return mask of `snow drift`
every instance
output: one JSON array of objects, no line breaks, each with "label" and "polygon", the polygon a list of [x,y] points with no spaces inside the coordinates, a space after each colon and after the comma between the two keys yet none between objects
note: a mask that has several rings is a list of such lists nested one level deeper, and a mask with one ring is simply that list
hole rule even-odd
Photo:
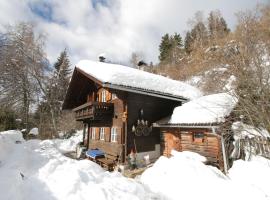
[{"label": "snow drift", "polygon": [[[158,199],[155,195],[150,192],[141,184],[132,179],[127,179],[117,172],[111,173],[104,171],[99,165],[87,160],[77,161],[63,156],[57,147],[61,144],[60,140],[44,140],[46,141],[35,140],[23,141],[20,131],[8,131],[0,133],[0,184],[0,199],[7,200],[54,200],[58,199],[63,200],[106,199]],[[62,140],[66,149],[68,145],[67,140]],[[22,142],[16,144],[19,139]],[[71,147],[74,145],[71,141]],[[74,141],[74,138],[69,139]]]},{"label": "snow drift", "polygon": [[77,161],[63,156],[61,152],[73,147],[76,140],[81,137],[80,133],[67,140],[44,140],[46,141],[34,140],[24,141],[19,131],[0,132],[0,199],[7,200],[54,200],[115,199],[126,199],[130,200],[135,199],[160,199],[164,200],[169,199],[225,199],[270,199],[270,192],[268,185],[270,178],[270,161],[260,157],[256,157],[251,161],[236,161],[229,172],[229,176],[226,176],[216,168],[203,164],[204,157],[192,152],[172,152],[173,156],[171,158],[161,157],[152,167],[148,169],[139,177],[136,180],[123,177],[120,173],[115,172],[111,173],[104,171],[99,165],[87,160]]},{"label": "snow drift", "polygon": [[[253,185],[253,180],[245,181],[249,175],[242,181],[239,177],[239,173],[246,164],[238,164],[242,161],[236,161],[236,166],[232,171],[229,177],[225,176],[221,171],[214,167],[205,165],[201,162],[205,160],[204,157],[192,152],[179,152],[173,151],[171,158],[162,157],[155,163],[153,167],[145,171],[141,176],[140,180],[144,185],[149,187],[152,192],[157,193],[164,199],[205,199],[209,200],[214,199],[269,199],[270,195],[270,190],[265,190],[266,185],[257,182]],[[241,173],[240,177],[246,173],[257,174],[255,168],[250,168]],[[263,173],[270,175],[270,166],[262,168],[258,169],[263,169]],[[268,180],[260,176],[264,182]],[[270,164],[270,162],[263,159],[266,163]]]}]

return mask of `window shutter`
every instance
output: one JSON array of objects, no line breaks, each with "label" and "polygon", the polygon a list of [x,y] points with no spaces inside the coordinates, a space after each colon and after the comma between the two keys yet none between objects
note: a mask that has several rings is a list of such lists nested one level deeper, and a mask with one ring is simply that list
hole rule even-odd
[{"label": "window shutter", "polygon": [[110,129],[111,128],[107,127],[105,129],[105,141],[108,142],[110,141]]},{"label": "window shutter", "polygon": [[117,136],[117,143],[121,144],[121,134],[122,136],[121,132],[121,128],[116,128]]},{"label": "window shutter", "polygon": [[[96,139],[96,128],[94,127],[91,128],[91,132],[92,136],[91,139],[94,140]],[[94,135],[93,132],[92,131],[94,131]]]},{"label": "window shutter", "polygon": [[107,102],[111,100],[111,93],[108,91],[106,91],[106,100]]},{"label": "window shutter", "polygon": [[88,139],[92,139],[92,129],[93,128],[89,127],[88,132]]},{"label": "window shutter", "polygon": [[96,130],[96,134],[95,139],[98,140],[99,140],[100,135],[99,132],[100,134],[100,129],[99,128],[95,128]]}]

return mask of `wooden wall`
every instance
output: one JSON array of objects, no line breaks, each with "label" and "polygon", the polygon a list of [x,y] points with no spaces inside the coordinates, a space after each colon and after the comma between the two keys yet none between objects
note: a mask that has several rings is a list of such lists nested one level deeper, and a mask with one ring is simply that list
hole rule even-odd
[{"label": "wooden wall", "polygon": [[211,130],[203,129],[190,129],[170,128],[162,128],[162,136],[163,136],[161,144],[162,144],[161,149],[163,155],[169,157],[172,149],[179,151],[189,151],[198,153],[201,155],[206,157],[209,163],[217,166],[223,169],[223,160],[221,144],[220,138],[212,133]]},{"label": "wooden wall", "polygon": [[[104,88],[99,88],[99,89],[96,94],[89,94],[89,98],[87,99],[91,99],[94,95],[95,99],[93,100],[101,102],[102,98],[101,97],[102,91],[106,91],[106,102],[114,103],[114,115],[112,119],[110,124],[102,122],[98,122],[94,121],[88,122],[90,128],[89,129],[89,134],[88,132],[89,138],[88,147],[89,149],[93,149],[98,148],[102,150],[107,154],[108,154],[120,157],[122,163],[125,159],[124,154],[125,150],[123,145],[124,143],[124,138],[125,128],[124,123],[122,119],[123,116],[125,111],[125,105],[124,103],[125,93],[118,91],[111,90]],[[115,126],[117,133],[117,141],[112,143],[111,138],[111,128]],[[104,140],[100,140],[100,130],[101,126],[105,128],[105,136]],[[91,133],[92,129],[96,130],[95,138],[93,140]],[[112,99],[112,93],[116,94],[116,98]]]},{"label": "wooden wall", "polygon": [[128,113],[127,136],[128,134],[127,143],[127,153],[130,153],[131,149],[135,149],[135,143],[137,152],[144,152],[151,151],[155,150],[155,144],[160,144],[160,132],[158,128],[154,128],[149,136],[136,136],[132,131],[132,126],[136,124],[140,116],[139,112],[143,108],[143,116],[144,120],[148,120],[150,125],[151,124],[156,121],[168,116],[172,114],[173,108],[181,104],[180,102],[149,96],[133,93],[128,93],[127,99]]}]

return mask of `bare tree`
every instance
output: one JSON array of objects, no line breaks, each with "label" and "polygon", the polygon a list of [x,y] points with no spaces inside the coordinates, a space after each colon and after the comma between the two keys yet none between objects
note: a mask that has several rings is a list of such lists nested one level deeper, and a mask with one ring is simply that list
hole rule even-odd
[{"label": "bare tree", "polygon": [[20,23],[15,26],[11,26],[7,28],[7,31],[4,35],[5,39],[1,48],[1,52],[2,56],[0,68],[1,73],[0,78],[2,84],[1,91],[2,95],[1,104],[9,104],[15,106],[20,112],[26,129],[29,129],[29,117],[30,109],[35,103],[37,98],[40,94],[40,90],[38,77],[42,77],[47,63],[44,51],[43,52],[44,39],[44,35],[36,35],[33,30],[33,25],[28,23]]}]

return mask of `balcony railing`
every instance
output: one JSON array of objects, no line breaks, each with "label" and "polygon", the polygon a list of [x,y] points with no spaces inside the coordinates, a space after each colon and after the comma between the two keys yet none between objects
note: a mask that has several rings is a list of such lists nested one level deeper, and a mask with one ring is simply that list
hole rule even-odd
[{"label": "balcony railing", "polygon": [[80,121],[86,119],[93,120],[97,120],[106,119],[112,117],[114,112],[114,105],[113,103],[95,102],[89,102],[80,106],[73,109],[73,110],[75,113],[75,117],[77,121]]}]

